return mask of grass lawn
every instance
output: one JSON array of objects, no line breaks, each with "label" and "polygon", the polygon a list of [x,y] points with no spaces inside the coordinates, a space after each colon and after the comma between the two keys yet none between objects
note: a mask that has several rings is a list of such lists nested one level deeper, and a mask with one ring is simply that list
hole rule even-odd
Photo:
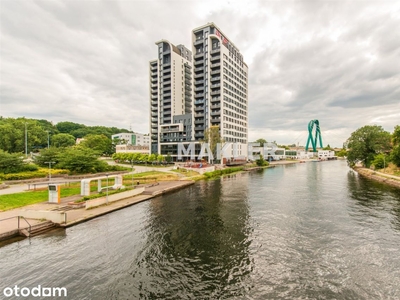
[{"label": "grass lawn", "polygon": [[[38,190],[12,194],[0,195],[0,211],[8,210],[32,204],[48,201],[48,187]],[[138,180],[141,184],[153,181],[174,180],[178,180],[178,175],[163,172],[153,171],[140,173],[136,174],[135,173],[133,179],[135,184]],[[62,198],[75,195],[80,195],[80,183],[71,183],[67,186],[61,185],[61,196]],[[132,185],[132,175],[125,175],[123,178],[123,184],[128,187]],[[91,184],[91,192],[97,191],[97,180],[94,180]],[[114,185],[114,180],[109,178],[109,186]],[[103,189],[106,185],[106,179],[102,179],[102,183]]]},{"label": "grass lawn", "polygon": [[[170,173],[155,171],[147,171],[149,172],[144,172],[136,174],[134,174],[133,179],[134,177],[134,181],[138,181],[141,183],[145,183],[143,182],[158,180],[156,181],[172,180],[176,180],[178,179],[178,175],[177,175]],[[132,175],[130,174],[128,175],[123,176],[124,184],[128,185],[131,184],[132,180]]]},{"label": "grass lawn", "polygon": [[[0,211],[3,211],[25,206],[28,205],[48,201],[48,192],[47,188],[33,191],[2,195],[0,195]],[[65,187],[61,186],[61,197],[67,197],[80,194],[80,184],[78,187],[76,186]],[[92,185],[90,190],[94,191],[97,190],[97,186]]]}]

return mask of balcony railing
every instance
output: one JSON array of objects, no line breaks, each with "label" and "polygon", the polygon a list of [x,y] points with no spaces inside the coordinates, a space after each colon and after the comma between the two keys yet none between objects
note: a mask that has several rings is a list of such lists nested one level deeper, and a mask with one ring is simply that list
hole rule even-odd
[{"label": "balcony railing", "polygon": [[194,124],[204,124],[204,120],[202,119],[200,120],[196,120],[195,119]]},{"label": "balcony railing", "polygon": [[194,84],[197,85],[204,85],[205,81],[203,80],[196,80]]},{"label": "balcony railing", "polygon": [[194,75],[195,80],[196,79],[199,78],[203,78],[204,77],[204,73],[202,73]]},{"label": "balcony railing", "polygon": [[195,58],[203,57],[204,56],[204,52],[199,52],[201,53],[197,53],[194,55],[194,59]]},{"label": "balcony railing", "polygon": [[202,60],[196,60],[198,61],[195,60],[194,65],[196,66],[205,64],[204,63],[204,61]]},{"label": "balcony railing", "polygon": [[220,60],[221,56],[219,55],[215,55],[217,56],[211,56],[211,61],[213,61]]}]

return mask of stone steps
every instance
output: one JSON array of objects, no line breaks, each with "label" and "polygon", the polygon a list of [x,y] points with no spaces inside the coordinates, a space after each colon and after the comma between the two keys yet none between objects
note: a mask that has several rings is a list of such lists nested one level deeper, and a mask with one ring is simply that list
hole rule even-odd
[{"label": "stone steps", "polygon": [[31,226],[31,227],[30,233],[28,228],[22,229],[20,231],[20,235],[24,236],[29,237],[35,236],[51,230],[55,228],[56,228],[56,224],[51,221],[47,221]]}]

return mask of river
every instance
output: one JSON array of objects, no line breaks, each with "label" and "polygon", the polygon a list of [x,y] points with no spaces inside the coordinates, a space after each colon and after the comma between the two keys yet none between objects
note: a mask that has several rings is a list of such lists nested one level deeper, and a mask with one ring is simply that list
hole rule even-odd
[{"label": "river", "polygon": [[[5,245],[0,248],[0,298],[4,296],[4,289],[8,287],[65,287],[68,293],[67,299],[400,299],[400,190],[362,178],[348,168],[344,161],[332,161],[279,166],[261,171],[228,176],[218,180],[202,181],[188,188],[147,201],[64,230],[57,230],[47,234]],[[13,296],[5,299],[21,299]]]}]

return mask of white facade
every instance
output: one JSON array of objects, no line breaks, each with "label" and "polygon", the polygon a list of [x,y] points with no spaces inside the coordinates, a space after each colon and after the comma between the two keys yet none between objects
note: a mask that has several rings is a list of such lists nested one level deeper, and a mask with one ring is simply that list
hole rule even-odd
[{"label": "white facade", "polygon": [[335,157],[335,153],[334,151],[326,150],[319,150],[318,153],[318,158],[323,159],[321,160],[326,159],[333,158]]},{"label": "white facade", "polygon": [[111,137],[113,141],[117,139],[119,140],[119,144],[131,145],[136,146],[145,146],[149,147],[150,143],[150,136],[148,135],[137,133],[120,133],[118,134],[112,135]]},{"label": "white facade", "polygon": [[116,153],[134,153],[149,154],[149,146],[142,146],[124,145],[116,145]]}]

